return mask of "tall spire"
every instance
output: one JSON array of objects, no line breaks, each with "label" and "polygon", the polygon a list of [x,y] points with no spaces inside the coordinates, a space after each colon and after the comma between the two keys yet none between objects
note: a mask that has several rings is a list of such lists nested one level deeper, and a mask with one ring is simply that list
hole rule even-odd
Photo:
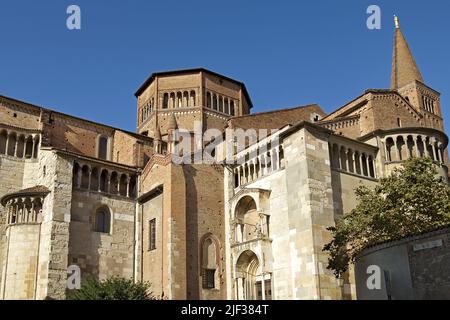
[{"label": "tall spire", "polygon": [[410,49],[402,32],[400,28],[400,23],[398,17],[394,15],[395,30],[394,43],[392,64],[391,83],[391,89],[397,89],[402,87],[417,80],[421,82],[424,82],[421,74],[418,68]]}]

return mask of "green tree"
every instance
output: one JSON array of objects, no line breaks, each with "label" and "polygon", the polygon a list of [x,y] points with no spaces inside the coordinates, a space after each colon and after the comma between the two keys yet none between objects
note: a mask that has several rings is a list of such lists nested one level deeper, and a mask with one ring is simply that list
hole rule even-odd
[{"label": "green tree", "polygon": [[446,181],[438,174],[434,164],[429,158],[414,158],[404,162],[402,167],[396,168],[389,177],[381,179],[375,188],[359,187],[355,190],[358,202],[356,208],[349,213],[344,214],[342,218],[337,221],[336,226],[328,228],[332,233],[333,237],[332,241],[324,246],[324,251],[328,251],[330,255],[327,268],[333,270],[337,278],[347,270],[349,264],[354,262],[356,257],[363,249],[376,244],[413,235],[450,225],[450,188]]},{"label": "green tree", "polygon": [[155,299],[150,291],[150,284],[143,282],[139,282],[135,283],[132,279],[128,279],[117,277],[113,277],[105,280],[99,281],[91,278],[86,280],[82,285],[80,289],[72,291],[68,295],[68,300],[153,300]]}]

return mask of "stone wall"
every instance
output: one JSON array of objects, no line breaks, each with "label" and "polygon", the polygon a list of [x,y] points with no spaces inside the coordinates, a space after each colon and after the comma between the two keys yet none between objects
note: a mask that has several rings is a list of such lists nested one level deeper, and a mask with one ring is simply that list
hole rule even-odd
[{"label": "stone wall", "polygon": [[[0,154],[0,175],[1,179],[0,188],[0,198],[9,193],[22,189],[24,166],[25,161],[33,161],[29,160],[18,159]],[[0,293],[3,289],[4,279],[4,274],[6,267],[6,257],[8,248],[8,244],[6,236],[6,208],[0,205],[0,279],[2,279],[1,283]]]},{"label": "stone wall", "polygon": [[331,271],[327,269],[328,257],[326,253],[322,251],[324,245],[331,240],[331,235],[327,228],[334,225],[333,195],[332,182],[327,136],[314,129],[302,129],[287,137],[283,143],[286,161],[286,181],[288,193],[287,200],[289,215],[288,223],[289,227],[291,266],[292,270],[292,282],[294,290],[293,299],[341,299],[342,295],[340,286]]},{"label": "stone wall", "polygon": [[[69,265],[76,265],[81,268],[82,280],[91,277],[98,279],[105,279],[114,276],[119,276],[127,278],[133,278],[134,254],[134,227],[135,205],[134,200],[119,196],[109,195],[91,191],[83,191],[77,190],[73,192],[71,204],[71,220],[69,230],[69,250],[68,255]],[[95,232],[94,227],[94,221],[96,210],[102,207],[107,207],[111,215],[111,233],[103,233]]]},{"label": "stone wall", "polygon": [[28,300],[35,299],[36,293],[36,284],[39,250],[40,225],[35,224],[31,225],[15,225],[8,228],[7,235],[7,240],[8,248],[5,259],[7,263],[5,270],[5,276],[2,282],[5,290],[2,298],[6,300]]}]

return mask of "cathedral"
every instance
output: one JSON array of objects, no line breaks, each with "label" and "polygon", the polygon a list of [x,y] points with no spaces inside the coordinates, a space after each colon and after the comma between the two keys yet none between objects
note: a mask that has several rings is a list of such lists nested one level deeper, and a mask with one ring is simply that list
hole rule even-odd
[{"label": "cathedral", "polygon": [[[349,299],[356,299],[353,267],[339,280],[327,268],[328,256],[322,249],[332,238],[327,228],[356,205],[355,188],[361,185],[372,186],[407,159],[413,157],[430,157],[444,177],[448,177],[447,137],[444,132],[439,92],[426,85],[396,18],[390,89],[369,89],[327,115],[317,104],[252,114],[253,103],[244,83],[202,68],[154,73],[136,90],[137,106],[136,133],[75,117],[5,96],[0,97],[0,299],[65,299],[68,289],[68,267],[78,266],[83,280],[90,277],[101,279],[117,276],[148,282],[154,295],[162,299],[192,300]],[[180,156],[180,145],[192,151]],[[209,150],[207,159],[203,156],[204,150]]]}]

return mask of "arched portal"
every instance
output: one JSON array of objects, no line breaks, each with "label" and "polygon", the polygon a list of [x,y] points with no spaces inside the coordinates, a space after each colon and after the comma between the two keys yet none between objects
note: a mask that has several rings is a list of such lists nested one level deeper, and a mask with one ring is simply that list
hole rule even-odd
[{"label": "arched portal", "polygon": [[242,253],[239,257],[236,264],[236,299],[252,300],[256,300],[257,295],[256,288],[256,279],[258,275],[259,271],[259,260],[255,253],[251,250],[247,250]]},{"label": "arched portal", "polygon": [[260,262],[256,254],[252,250],[247,250],[242,252],[236,262],[235,277],[235,292],[237,300],[267,300],[271,299],[271,280],[264,277],[261,269]]}]

